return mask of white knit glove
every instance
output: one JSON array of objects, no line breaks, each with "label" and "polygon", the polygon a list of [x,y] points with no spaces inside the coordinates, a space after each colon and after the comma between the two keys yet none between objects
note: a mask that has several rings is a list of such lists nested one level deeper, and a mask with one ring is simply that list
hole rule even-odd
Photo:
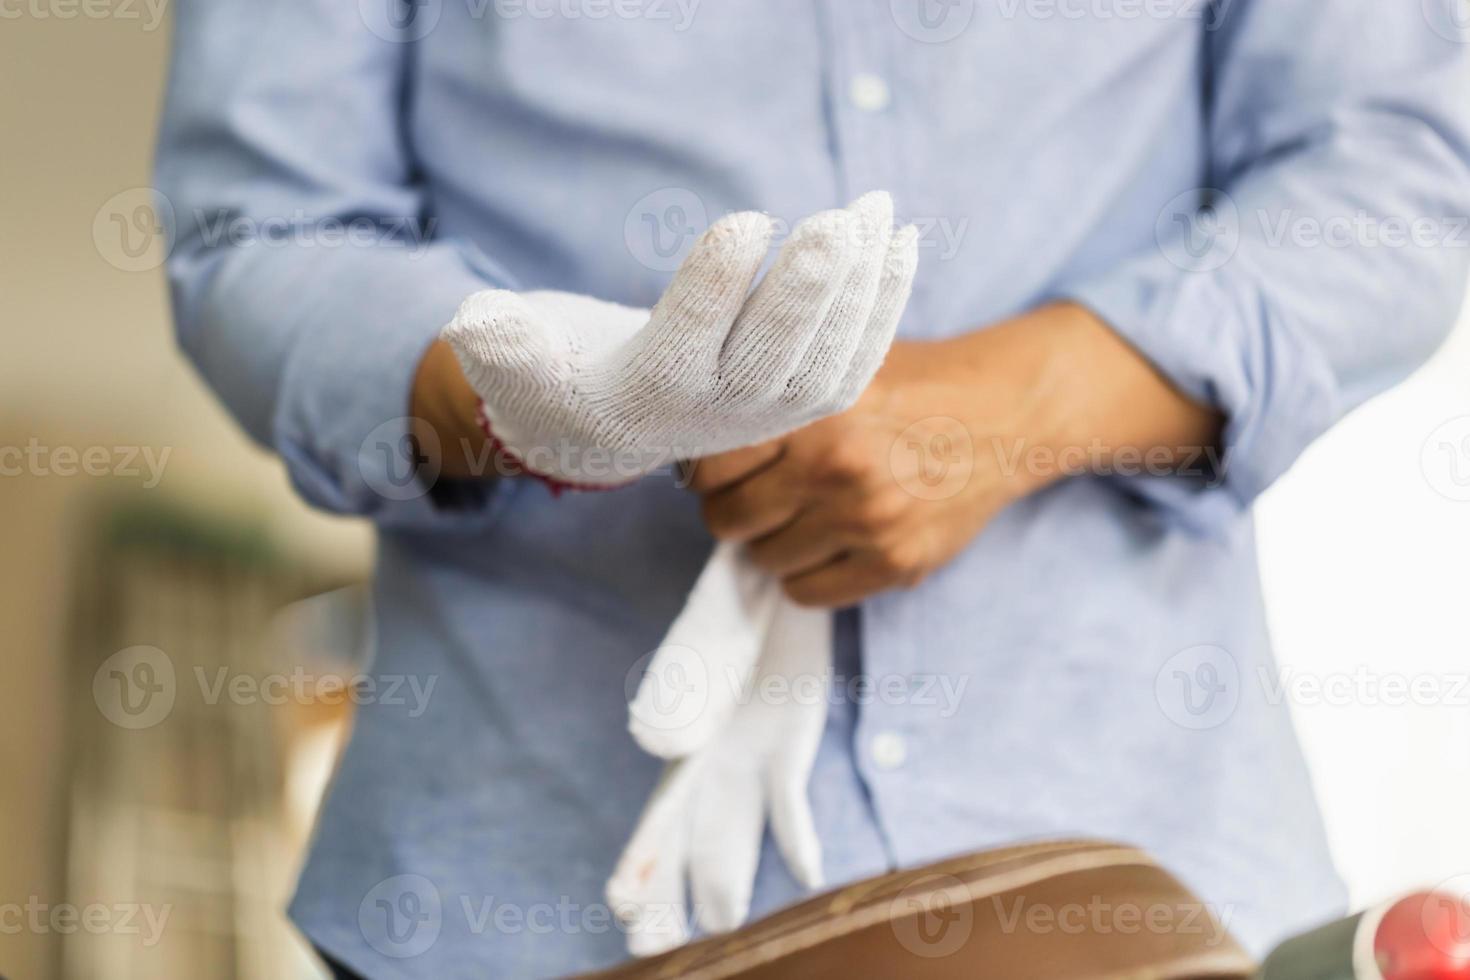
[{"label": "white knit glove", "polygon": [[851,406],[881,364],[910,291],[917,262],[917,232],[911,227],[892,235],[892,201],[886,193],[874,192],[844,210],[823,212],[798,224],[773,267],[752,294],[751,286],[767,254],[772,227],[769,217],[749,212],[723,217],[700,238],[653,311],[634,309],[569,293],[490,290],[471,295],[442,333],[482,402],[483,421],[490,435],[530,472],[557,484],[586,489],[628,483],[676,459],[700,457],[765,441]]},{"label": "white knit glove", "polygon": [[705,642],[692,649],[709,651],[711,668],[687,674],[682,668],[694,663],[687,653],[662,664],[673,669],[666,679],[670,729],[688,730],[677,698],[693,695],[699,705],[702,679],[729,669],[745,677],[729,684],[736,694],[723,726],[696,725],[689,756],[669,763],[607,885],[607,899],[627,931],[629,952],[638,956],[655,955],[687,942],[692,927],[686,912],[686,878],[692,888],[698,927],[715,934],[739,927],[748,914],[766,822],[793,876],[810,890],[822,886],[822,853],[806,790],[826,720],[831,661],[831,616],[825,611],[800,608],[781,596],[779,582],[754,568],[734,545],[719,545],[678,621],[686,641],[702,636]]}]

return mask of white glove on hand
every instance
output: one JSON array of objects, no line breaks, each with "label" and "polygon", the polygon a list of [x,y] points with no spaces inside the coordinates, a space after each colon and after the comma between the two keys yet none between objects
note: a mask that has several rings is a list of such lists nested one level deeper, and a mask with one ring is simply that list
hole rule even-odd
[{"label": "white glove on hand", "polygon": [[[831,617],[827,611],[800,608],[781,597],[779,582],[753,568],[732,545],[722,545],[714,552],[680,620],[686,638],[694,639],[702,621],[712,660],[739,673],[744,651],[755,651],[744,662],[744,680],[732,682],[731,706],[722,727],[701,726],[691,755],[671,763],[651,796],[607,886],[607,899],[627,930],[630,954],[650,956],[684,944],[690,936],[684,881],[691,883],[698,925],[708,932],[724,932],[742,925],[748,914],[767,815],[777,844],[793,876],[810,890],[822,886],[821,847],[807,798],[807,785],[825,724],[831,656]],[[679,693],[699,700],[700,678],[675,672],[689,681]],[[743,609],[756,609],[755,618],[740,618]]]},{"label": "white glove on hand", "polygon": [[712,226],[695,246],[652,312],[565,293],[488,290],[469,296],[442,334],[483,403],[489,433],[530,471],[556,484],[587,488],[628,483],[678,458],[694,458],[765,441],[851,406],[882,362],[908,297],[917,263],[917,232],[911,226],[892,236],[892,201],[885,192],[865,195],[846,210],[823,212],[799,224],[757,289],[749,291],[769,249],[771,219],[753,212],[729,215]]}]

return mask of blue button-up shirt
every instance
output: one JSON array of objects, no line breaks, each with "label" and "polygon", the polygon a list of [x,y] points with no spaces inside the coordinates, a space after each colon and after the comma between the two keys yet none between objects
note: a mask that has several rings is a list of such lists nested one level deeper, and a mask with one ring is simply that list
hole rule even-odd
[{"label": "blue button-up shirt", "polygon": [[[372,518],[380,527],[374,676],[434,683],[428,699],[378,697],[364,706],[330,792],[291,913],[313,942],[369,976],[526,976],[569,972],[618,961],[625,945],[602,901],[602,887],[660,769],[625,734],[628,679],[671,621],[710,547],[693,498],[664,475],[615,492],[560,496],[521,479],[495,482],[467,508],[438,505],[410,479],[401,454],[410,381],[420,355],[465,296],[486,287],[565,290],[650,306],[700,229],[730,209],[764,209],[786,223],[881,187],[924,232],[918,281],[900,333],[914,339],[972,330],[1056,296],[1087,303],[1183,389],[1226,414],[1224,474],[1078,476],[1014,505],[922,587],[878,596],[838,616],[838,693],[810,787],[831,883],[1018,839],[1085,833],[1140,843],[1177,871],[1254,950],[1343,904],[1286,706],[1274,695],[1249,505],[1326,426],[1418,365],[1444,336],[1461,301],[1470,197],[1470,30],[1455,0],[414,0],[209,0],[180,6],[157,180],[175,235],[169,267],[181,344],[241,423],[278,453],[312,504]],[[768,852],[756,887],[756,914],[799,898],[799,889]]]}]

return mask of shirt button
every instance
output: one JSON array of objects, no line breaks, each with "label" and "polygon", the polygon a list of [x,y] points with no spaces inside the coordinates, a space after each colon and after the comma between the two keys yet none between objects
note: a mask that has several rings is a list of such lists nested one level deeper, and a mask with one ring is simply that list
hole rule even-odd
[{"label": "shirt button", "polygon": [[905,763],[907,756],[907,743],[904,737],[894,732],[886,731],[874,735],[871,744],[871,751],[874,764],[881,770],[895,770]]},{"label": "shirt button", "polygon": [[883,78],[871,73],[859,73],[852,78],[850,86],[850,98],[856,108],[865,112],[879,112],[887,108],[891,102],[891,94],[889,86]]}]

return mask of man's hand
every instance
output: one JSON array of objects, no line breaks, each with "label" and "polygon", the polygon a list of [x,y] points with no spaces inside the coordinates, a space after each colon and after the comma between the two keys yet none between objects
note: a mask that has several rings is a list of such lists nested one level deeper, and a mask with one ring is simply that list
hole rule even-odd
[{"label": "man's hand", "polygon": [[702,495],[705,520],[716,538],[747,542],[755,564],[781,578],[788,597],[806,606],[841,607],[890,588],[912,587],[963,549],[1004,506],[1070,473],[1068,458],[1099,468],[1123,450],[1164,462],[1190,459],[1189,447],[1213,446],[1220,422],[1213,412],[1188,400],[1090,312],[1074,304],[1056,304],[979,332],[937,342],[897,342],[868,390],[851,410],[769,443],[700,460],[694,468],[690,487]]}]

